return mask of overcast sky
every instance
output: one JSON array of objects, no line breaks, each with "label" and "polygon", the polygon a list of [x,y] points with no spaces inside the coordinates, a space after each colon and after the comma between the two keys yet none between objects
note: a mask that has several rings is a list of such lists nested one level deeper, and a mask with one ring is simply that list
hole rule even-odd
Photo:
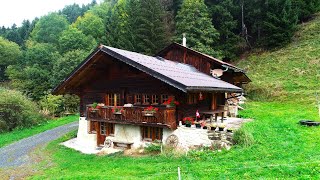
[{"label": "overcast sky", "polygon": [[[49,12],[57,11],[58,10],[62,9],[65,5],[69,5],[75,3],[82,5],[83,4],[87,4],[93,1],[91,0],[0,0],[0,26],[11,27],[13,23],[17,24],[17,26],[20,26],[23,20],[27,19],[31,21],[36,17],[40,17],[47,14]],[[99,2],[101,1],[96,1]]]}]

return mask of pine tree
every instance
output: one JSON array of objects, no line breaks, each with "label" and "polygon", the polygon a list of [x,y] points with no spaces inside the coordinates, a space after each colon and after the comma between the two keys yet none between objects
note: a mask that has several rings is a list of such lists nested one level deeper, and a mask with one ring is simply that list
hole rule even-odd
[{"label": "pine tree", "polygon": [[164,21],[165,13],[164,9],[159,0],[141,0],[139,4],[139,11],[137,12],[136,23],[136,39],[138,51],[147,54],[151,55],[157,52],[163,48],[168,42],[170,37],[167,37],[166,25]]},{"label": "pine tree", "polygon": [[212,18],[212,22],[214,26],[218,31],[220,35],[219,43],[214,47],[217,48],[222,51],[222,56],[227,59],[233,59],[235,56],[238,50],[238,45],[241,39],[237,32],[238,21],[237,20],[232,13],[233,12],[239,11],[239,6],[237,7],[232,0],[226,0],[222,1],[218,0],[208,0],[207,3],[208,3]]},{"label": "pine tree", "polygon": [[181,42],[183,32],[186,33],[187,41],[187,46],[195,49],[199,51],[216,57],[220,57],[220,52],[213,46],[218,43],[219,39],[219,34],[212,24],[208,9],[203,0],[184,0],[184,1],[176,17],[176,35],[175,40]]},{"label": "pine tree", "polygon": [[128,22],[127,5],[127,1],[125,0],[119,0],[112,8],[110,17],[107,21],[106,30],[107,33],[106,36],[107,45],[114,47],[123,49],[132,50],[131,48],[128,48],[128,43],[127,36],[128,36],[130,32],[128,28],[129,27]]},{"label": "pine tree", "polygon": [[264,36],[261,41],[261,42],[265,47],[270,48],[281,46],[289,42],[293,36],[297,28],[297,25],[298,17],[296,13],[292,8],[291,0],[269,0],[267,4],[266,14],[266,18],[263,23],[263,30]]},{"label": "pine tree", "polygon": [[5,36],[5,38],[9,40],[10,41],[14,42],[21,46],[23,42],[23,40],[20,35],[18,31],[18,29],[16,25],[17,24],[13,24],[10,30],[8,30]]},{"label": "pine tree", "polygon": [[298,19],[301,21],[307,20],[308,19],[315,13],[319,11],[320,11],[320,1],[318,0],[292,0],[292,4],[293,8],[297,13],[298,15]]}]

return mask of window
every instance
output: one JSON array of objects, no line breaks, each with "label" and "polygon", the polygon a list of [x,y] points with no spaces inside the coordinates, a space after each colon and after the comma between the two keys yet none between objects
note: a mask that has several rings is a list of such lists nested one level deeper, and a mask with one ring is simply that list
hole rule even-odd
[{"label": "window", "polygon": [[168,95],[164,94],[162,94],[161,97],[161,104],[162,104],[168,100]]},{"label": "window", "polygon": [[106,135],[106,123],[105,122],[101,122],[100,125],[100,131],[101,135]]},{"label": "window", "polygon": [[150,96],[148,95],[143,95],[143,104],[150,104]]},{"label": "window", "polygon": [[106,105],[109,106],[120,106],[121,104],[121,98],[120,94],[107,94],[106,99]]},{"label": "window", "polygon": [[120,96],[121,98],[120,94],[115,94],[115,100],[116,98],[115,106],[120,106],[121,104],[121,100]]},{"label": "window", "polygon": [[190,93],[192,94],[188,94],[188,104],[196,104],[198,101],[198,97],[196,93]]},{"label": "window", "polygon": [[113,136],[114,134],[114,128],[115,130],[114,126],[116,126],[112,123],[100,122],[100,131],[101,135],[109,136]]},{"label": "window", "polygon": [[152,99],[151,100],[152,104],[158,104],[158,95],[152,95]]},{"label": "window", "polygon": [[141,96],[142,95],[136,94],[135,97],[135,102],[134,100],[135,104],[141,104],[142,101]]},{"label": "window", "polygon": [[113,106],[114,100],[114,94],[110,94],[106,95],[108,96],[108,102],[106,104],[109,106]]},{"label": "window", "polygon": [[161,142],[162,138],[163,129],[158,127],[141,127],[142,129],[142,139],[148,141],[160,140]]}]

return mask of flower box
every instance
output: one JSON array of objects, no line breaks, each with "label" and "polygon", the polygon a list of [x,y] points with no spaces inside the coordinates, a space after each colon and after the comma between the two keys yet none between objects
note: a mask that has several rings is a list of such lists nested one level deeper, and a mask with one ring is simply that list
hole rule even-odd
[{"label": "flower box", "polygon": [[143,111],[143,116],[150,117],[154,116],[155,112],[149,111]]},{"label": "flower box", "polygon": [[112,113],[115,115],[121,115],[124,111],[122,107],[116,106],[112,108]]},{"label": "flower box", "polygon": [[151,117],[155,115],[156,112],[158,112],[158,108],[152,107],[154,106],[150,106],[146,108],[145,108],[143,112],[142,110],[143,115],[147,117]]},{"label": "flower box", "polygon": [[114,115],[121,115],[123,113],[121,112],[113,112]]}]

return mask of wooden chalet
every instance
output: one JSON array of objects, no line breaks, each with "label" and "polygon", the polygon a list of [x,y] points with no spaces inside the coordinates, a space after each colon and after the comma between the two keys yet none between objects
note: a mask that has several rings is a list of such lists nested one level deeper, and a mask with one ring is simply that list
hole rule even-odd
[{"label": "wooden chalet", "polygon": [[[137,53],[101,45],[94,50],[64,81],[53,90],[53,94],[77,94],[80,98],[80,113],[82,125],[86,130],[81,132],[93,135],[97,145],[104,144],[106,137],[112,137],[115,142],[121,142],[136,146],[141,142],[145,141],[162,140],[175,130],[179,121],[188,116],[195,116],[196,110],[215,111],[219,110],[219,105],[225,106],[225,93],[242,92],[241,88],[237,86],[250,81],[243,70],[231,65],[175,43],[173,43],[153,57]],[[227,74],[222,75],[221,79],[210,76],[210,69],[216,69],[223,68]],[[158,108],[157,112],[150,115],[145,113],[145,108],[150,106]],[[169,98],[179,102],[178,106],[168,106],[164,104]],[[92,108],[94,102],[100,103],[99,108]],[[121,112],[114,113],[115,108],[121,109]]]}]

